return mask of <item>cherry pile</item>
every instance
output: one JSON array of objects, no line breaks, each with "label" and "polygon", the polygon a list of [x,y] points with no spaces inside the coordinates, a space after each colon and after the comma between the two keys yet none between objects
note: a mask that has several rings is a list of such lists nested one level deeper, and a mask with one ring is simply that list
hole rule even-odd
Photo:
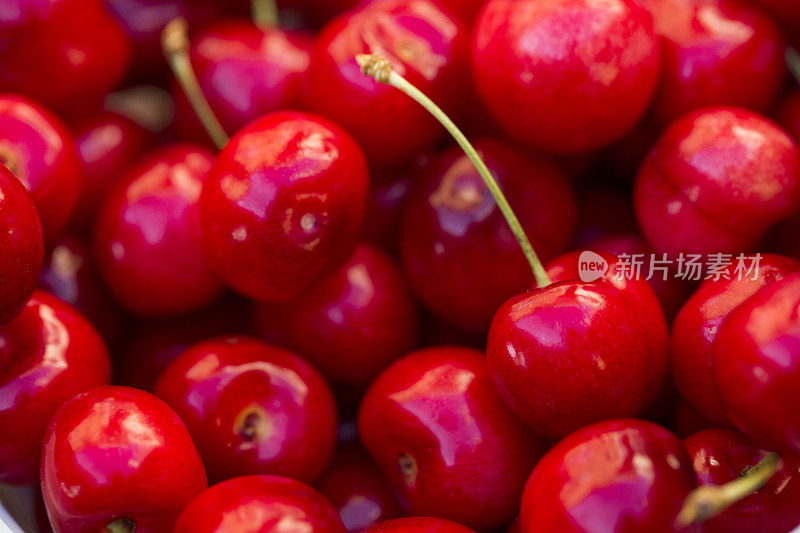
[{"label": "cherry pile", "polygon": [[[787,533],[800,525],[800,59],[800,2],[790,0],[0,0],[0,484],[34,487],[37,528],[58,533],[414,533],[671,533]],[[687,277],[689,256],[706,260],[706,269]],[[641,269],[631,276],[629,259],[639,257]]]}]

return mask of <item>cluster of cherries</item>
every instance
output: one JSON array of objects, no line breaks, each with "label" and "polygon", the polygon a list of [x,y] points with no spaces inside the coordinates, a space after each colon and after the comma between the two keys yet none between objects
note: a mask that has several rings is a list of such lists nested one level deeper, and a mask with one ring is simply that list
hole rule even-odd
[{"label": "cluster of cherries", "polygon": [[[796,0],[277,0],[0,0],[0,484],[40,486],[39,528],[58,533],[245,533],[488,533],[789,532],[800,523],[800,92],[790,73],[800,73],[800,3]],[[669,258],[717,254],[758,260],[756,270],[737,277],[734,263],[706,281],[623,276],[622,253]],[[595,281],[580,280],[580,251],[595,250],[608,266]]]}]

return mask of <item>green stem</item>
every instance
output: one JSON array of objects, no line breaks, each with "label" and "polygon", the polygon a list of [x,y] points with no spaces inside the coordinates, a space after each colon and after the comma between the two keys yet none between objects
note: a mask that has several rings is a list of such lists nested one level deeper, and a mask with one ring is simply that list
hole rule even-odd
[{"label": "green stem", "polygon": [[800,84],[800,55],[795,49],[791,47],[787,47],[785,53],[785,59],[787,67],[790,72],[797,83]]},{"label": "green stem", "polygon": [[552,283],[547,274],[545,269],[534,250],[524,230],[495,179],[475,149],[466,137],[445,113],[442,109],[423,93],[395,71],[387,60],[377,55],[359,55],[356,59],[364,74],[373,78],[377,81],[391,86],[401,91],[416,101],[437,119],[453,137],[472,162],[488,188],[522,250],[531,268],[538,287],[543,288]]},{"label": "green stem", "polygon": [[162,48],[169,64],[177,80],[181,86],[195,112],[217,148],[222,149],[227,143],[229,138],[213,112],[203,93],[192,67],[189,54],[188,24],[185,19],[179,17],[170,21],[165,27],[162,33]]},{"label": "green stem", "polygon": [[252,19],[256,25],[264,31],[278,27],[279,22],[278,9],[275,0],[251,0]]}]

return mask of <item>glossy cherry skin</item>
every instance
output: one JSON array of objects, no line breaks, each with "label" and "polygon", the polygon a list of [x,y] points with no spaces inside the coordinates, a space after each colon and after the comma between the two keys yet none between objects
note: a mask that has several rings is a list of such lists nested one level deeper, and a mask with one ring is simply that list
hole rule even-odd
[{"label": "glossy cherry skin", "polygon": [[527,430],[507,409],[498,395],[486,370],[484,354],[474,349],[455,347],[438,347],[413,352],[392,364],[371,385],[362,401],[358,417],[359,434],[365,447],[376,462],[407,513],[452,519],[479,530],[491,530],[507,525],[517,514],[519,498],[526,478],[546,448],[546,444]]},{"label": "glossy cherry skin", "polygon": [[371,3],[338,18],[328,24],[317,38],[311,64],[309,105],[314,110],[339,122],[353,134],[364,150],[371,164],[383,168],[395,166],[434,144],[445,131],[421,106],[397,89],[382,84],[361,74],[356,58],[358,54],[379,53],[391,62],[396,71],[451,114],[458,114],[463,104],[464,86],[468,84],[467,54],[467,32],[460,20],[443,12],[426,0],[382,0]]},{"label": "glossy cherry skin", "polygon": [[314,489],[298,481],[283,477],[256,475],[234,478],[210,487],[191,502],[181,514],[175,526],[174,533],[218,533],[224,531],[250,531],[262,533],[342,533],[346,532],[334,508]]},{"label": "glossy cherry skin", "polygon": [[27,0],[5,0],[3,7],[4,16],[0,24],[0,33],[3,37],[0,47],[0,63],[4,64],[0,77],[0,90],[25,94],[59,111],[75,115],[78,109],[97,104],[124,76],[130,60],[130,45],[119,26],[108,16],[99,0],[56,0],[45,2],[31,2]]},{"label": "glossy cherry skin", "polygon": [[17,178],[0,163],[0,227],[5,228],[0,234],[0,308],[0,323],[7,321],[20,312],[36,288],[43,262],[44,246],[41,225],[31,197]]},{"label": "glossy cherry skin", "polygon": [[629,533],[647,531],[662,533],[676,531],[673,524],[685,498],[696,485],[690,460],[680,440],[663,427],[644,421],[628,419],[605,421],[583,428],[564,439],[548,452],[535,468],[526,486],[521,505],[522,533],[577,532],[600,532]]},{"label": "glossy cherry skin", "polygon": [[271,302],[284,302],[296,297],[342,264],[354,250],[364,215],[368,185],[368,172],[363,154],[351,137],[338,126],[318,116],[295,112],[276,112],[254,122],[239,132],[221,152],[203,188],[200,207],[205,252],[212,268],[234,289],[250,298]]},{"label": "glossy cherry skin", "polygon": [[783,37],[776,23],[762,11],[734,0],[646,0],[642,3],[654,16],[656,31],[660,41],[661,67],[658,87],[651,111],[660,124],[667,125],[685,113],[700,108],[712,106],[738,106],[763,112],[769,109],[782,86],[785,76]]},{"label": "glossy cherry skin", "polygon": [[603,147],[622,137],[643,115],[655,90],[659,67],[658,47],[651,15],[633,0],[594,2],[590,0],[488,0],[476,23],[473,39],[473,71],[482,99],[496,121],[512,139],[534,148],[561,153],[574,153]]},{"label": "glossy cherry skin", "polygon": [[205,261],[202,245],[199,200],[203,184],[214,162],[213,155],[201,148],[188,145],[175,145],[153,153],[131,170],[105,201],[98,215],[93,240],[93,245],[98,267],[107,285],[117,300],[126,309],[141,316],[172,316],[203,308],[215,300],[222,292],[224,287]]},{"label": "glossy cherry skin", "polygon": [[362,244],[357,247],[353,255],[342,267],[286,306],[262,304],[256,312],[256,329],[266,332],[274,332],[275,337],[267,333],[266,337],[300,354],[321,371],[325,377],[338,384],[365,386],[392,361],[416,347],[419,335],[417,309],[403,276],[390,257],[373,246]]},{"label": "glossy cherry skin", "polygon": [[[785,453],[781,455],[782,462],[777,472],[767,482],[765,486],[703,524],[703,531],[709,533],[789,533],[800,523],[800,458],[793,454]],[[684,443],[691,459],[700,485],[721,485],[739,478],[746,469],[755,465],[767,455],[768,451],[760,449],[751,441],[737,432],[723,429],[709,429],[690,436]]]},{"label": "glossy cherry skin", "polygon": [[38,291],[16,318],[0,326],[0,396],[4,399],[0,413],[0,423],[5,428],[0,439],[0,482],[16,484],[36,484],[39,479],[42,441],[47,423],[61,404],[79,393],[110,382],[111,372],[109,355],[103,342],[96,330],[78,311],[54,297]]},{"label": "glossy cherry skin", "polygon": [[324,495],[337,510],[348,533],[361,533],[375,524],[401,515],[400,506],[383,480],[377,467],[358,446],[350,446],[338,451],[330,467],[316,485],[317,489]]},{"label": "glossy cherry skin", "polygon": [[675,121],[661,137],[641,167],[635,183],[634,203],[639,224],[644,235],[657,252],[706,254],[745,251],[757,244],[769,226],[788,216],[800,206],[800,151],[789,135],[769,120],[755,113],[737,108],[711,108],[690,113]]},{"label": "glossy cherry skin", "polygon": [[516,296],[502,305],[493,320],[487,345],[487,360],[489,371],[502,396],[511,409],[537,433],[552,439],[557,439],[587,424],[605,419],[639,415],[654,401],[662,385],[667,369],[667,329],[660,303],[647,282],[642,279],[627,280],[613,257],[605,256],[610,266],[605,277],[588,284],[578,279],[578,253],[571,253],[555,260],[547,270],[554,284]]},{"label": "glossy cherry skin", "polygon": [[422,517],[409,517],[390,520],[377,524],[366,530],[366,533],[418,533],[422,532],[435,533],[475,533],[474,530],[452,521],[438,518]]},{"label": "glossy cherry skin", "polygon": [[733,424],[761,446],[773,450],[800,451],[800,412],[794,407],[800,399],[800,391],[797,386],[800,374],[800,317],[797,312],[800,301],[800,274],[794,274],[764,287],[734,310],[720,328],[713,346],[712,362],[717,389]]},{"label": "glossy cherry skin", "polygon": [[125,116],[109,111],[102,111],[80,121],[72,127],[78,156],[82,164],[86,179],[81,195],[76,214],[76,222],[85,227],[91,226],[100,205],[120,178],[124,177],[123,170],[145,153],[152,141],[151,136],[143,127]]},{"label": "glossy cherry skin", "polygon": [[673,325],[670,336],[670,362],[671,374],[683,398],[705,417],[721,425],[730,425],[725,408],[716,389],[712,364],[712,347],[720,327],[734,309],[763,287],[800,270],[800,262],[783,256],[764,254],[759,261],[757,276],[753,279],[755,273],[741,276],[734,272],[735,264],[728,268],[726,274],[731,279],[706,280],[682,308]]},{"label": "glossy cherry skin", "polygon": [[202,462],[183,423],[167,405],[153,395],[133,388],[105,386],[96,388],[76,396],[62,405],[55,414],[46,432],[42,457],[42,481],[43,496],[52,527],[59,533],[97,532],[117,520],[125,519],[135,524],[135,531],[150,533],[170,531],[178,515],[193,498],[207,487],[206,476]]},{"label": "glossy cherry skin", "polygon": [[67,224],[75,211],[84,182],[83,170],[76,152],[73,137],[61,120],[35,102],[22,96],[3,94],[0,98],[0,160],[25,186],[31,194],[40,217],[45,238],[49,242],[59,235]]},{"label": "glossy cherry skin", "polygon": [[236,336],[215,338],[192,346],[165,369],[155,386],[155,393],[175,410],[186,424],[202,456],[212,482],[252,473],[282,475],[313,484],[330,462],[336,443],[337,414],[334,398],[327,384],[314,368],[296,355],[273,347],[253,338]]},{"label": "glossy cherry skin", "polygon": [[[497,308],[507,299],[530,287],[533,278],[530,267],[493,198],[469,159],[460,149],[454,148],[432,162],[417,182],[405,208],[401,224],[399,245],[405,271],[416,294],[430,311],[444,322],[470,333],[485,333]],[[508,199],[540,258],[545,261],[564,251],[576,225],[576,200],[564,174],[549,161],[529,155],[498,141],[487,139],[476,142],[476,147]]]}]

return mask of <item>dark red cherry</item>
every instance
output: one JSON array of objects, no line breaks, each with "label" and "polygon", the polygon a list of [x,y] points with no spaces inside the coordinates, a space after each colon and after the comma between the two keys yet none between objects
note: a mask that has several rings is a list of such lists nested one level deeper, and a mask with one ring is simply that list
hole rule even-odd
[{"label": "dark red cherry", "polygon": [[782,25],[786,31],[784,35],[792,40],[796,47],[798,43],[798,30],[800,30],[800,4],[792,0],[748,0],[748,3],[759,8],[763,9],[773,15],[776,21]]},{"label": "dark red cherry", "polygon": [[398,503],[383,480],[377,467],[359,447],[351,446],[338,451],[330,467],[316,485],[319,490],[337,510],[348,532],[353,533],[360,533],[379,522],[402,515]]},{"label": "dark red cherry", "polygon": [[398,237],[401,218],[404,207],[411,193],[414,180],[410,174],[401,174],[390,178],[387,182],[373,180],[368,197],[362,234],[362,238],[368,242],[378,245],[384,250],[390,253],[395,253],[398,245]]},{"label": "dark red cherry", "polygon": [[81,392],[110,383],[111,373],[109,356],[103,341],[90,323],[73,308],[54,297],[37,291],[18,317],[0,326],[0,396],[3,400],[0,410],[0,425],[5,428],[0,435],[0,482],[31,485],[38,483],[41,455],[41,445],[47,424],[61,404]]},{"label": "dark red cherry", "polygon": [[210,479],[214,482],[250,473],[282,475],[313,484],[330,462],[336,443],[337,416],[334,398],[327,384],[314,368],[295,355],[249,337],[231,336],[212,339],[192,346],[165,369],[155,386],[155,393],[175,410],[187,425],[205,463]]},{"label": "dark red cherry", "polygon": [[513,411],[539,434],[555,440],[590,423],[606,419],[640,415],[655,399],[661,388],[667,369],[667,328],[659,301],[645,279],[630,279],[615,258],[607,255],[597,257],[607,262],[608,268],[604,276],[598,271],[599,280],[591,282],[580,281],[578,272],[579,254],[575,252],[558,258],[549,265],[548,273],[555,284],[514,297],[500,307],[491,326],[487,347],[487,360],[489,371],[503,398]]},{"label": "dark red cherry", "polygon": [[0,227],[5,228],[0,234],[0,323],[7,321],[20,312],[35,290],[43,263],[44,249],[41,225],[31,197],[20,182],[0,163]]},{"label": "dark red cherry", "polygon": [[507,525],[517,514],[519,498],[526,478],[547,447],[545,443],[526,429],[507,409],[498,395],[486,370],[484,355],[477,350],[455,347],[439,347],[417,351],[395,362],[372,383],[362,402],[358,417],[359,434],[365,447],[377,464],[403,506],[408,513],[452,519],[479,530],[491,530]]},{"label": "dark red cherry", "polygon": [[89,227],[93,222],[100,205],[120,178],[124,176],[123,170],[144,153],[152,141],[151,135],[141,126],[125,116],[109,111],[102,111],[94,115],[81,120],[73,127],[77,152],[85,172],[86,180],[76,212],[76,222],[83,227]]},{"label": "dark red cherry", "polygon": [[[703,531],[709,533],[789,533],[800,523],[800,459],[795,454],[783,453],[778,471],[767,481],[765,486],[703,524]],[[737,432],[723,429],[709,429],[690,436],[684,443],[691,459],[700,485],[721,485],[740,478],[749,468],[759,463],[768,453]]]},{"label": "dark red cherry", "polygon": [[761,11],[736,0],[644,0],[643,4],[653,15],[660,44],[661,68],[659,83],[651,112],[660,124],[666,125],[687,112],[709,106],[738,106],[763,112],[770,108],[782,86],[786,71],[784,64],[784,42],[777,24]]},{"label": "dark red cherry", "polygon": [[452,521],[438,518],[420,517],[406,517],[382,522],[366,530],[365,533],[418,533],[422,532],[431,533],[476,533],[471,529]]},{"label": "dark red cherry", "polygon": [[611,420],[586,427],[570,435],[549,451],[535,468],[526,486],[521,505],[522,533],[551,533],[590,532],[637,533],[645,531],[663,533],[678,531],[673,525],[686,497],[696,484],[690,460],[680,440],[663,427],[641,420]]},{"label": "dark red cherry", "polygon": [[765,254],[758,260],[757,271],[747,272],[748,267],[755,266],[756,259],[749,257],[743,264],[744,269],[738,272],[739,262],[734,260],[724,273],[727,278],[709,279],[702,284],[681,310],[672,327],[670,338],[670,360],[671,374],[683,398],[705,417],[721,425],[730,425],[725,408],[716,389],[712,364],[712,347],[720,327],[734,309],[764,286],[781,279],[790,274],[800,271],[800,262],[783,256]]},{"label": "dark red cherry", "polygon": [[655,89],[659,67],[659,57],[652,16],[633,0],[616,0],[597,2],[589,0],[488,0],[479,16],[473,36],[473,72],[483,101],[499,125],[517,142],[552,152],[574,153],[603,147],[622,137],[636,124],[646,110]]},{"label": "dark red cherry", "polygon": [[204,181],[214,163],[214,156],[203,149],[188,145],[176,145],[156,151],[130,171],[104,202],[96,221],[93,244],[98,268],[111,292],[125,309],[142,316],[172,316],[203,308],[215,300],[223,292],[223,284],[206,264],[202,247],[199,201]]},{"label": "dark red cherry", "polygon": [[104,96],[120,82],[128,67],[131,52],[130,45],[121,29],[103,8],[100,0],[53,0],[45,2],[32,2],[28,0],[4,0],[3,5],[3,17],[0,21],[0,33],[3,37],[0,47],[0,90],[25,94],[63,113],[75,116],[88,107],[98,105]]},{"label": "dark red cherry", "polygon": [[[456,147],[433,161],[416,183],[405,208],[401,225],[399,245],[405,271],[415,292],[429,310],[444,322],[470,333],[485,333],[497,308],[507,299],[531,286],[533,277],[527,261],[488,189],[466,155]],[[531,156],[500,142],[488,139],[477,142],[475,146],[507,197],[542,260],[548,260],[565,249],[576,225],[576,203],[571,189],[563,173],[549,161]]]},{"label": "dark red cherry", "polygon": [[675,254],[682,252],[704,254],[746,251],[758,243],[769,226],[788,216],[800,206],[800,151],[790,136],[768,119],[752,112],[737,108],[713,108],[693,112],[679,119],[668,128],[643,164],[636,179],[634,203],[642,232],[657,251]]},{"label": "dark red cherry", "polygon": [[713,346],[712,362],[717,389],[731,421],[759,445],[771,450],[800,451],[800,412],[796,407],[800,399],[800,388],[796,387],[800,379],[800,286],[800,274],[793,274],[764,287],[734,310],[720,328]]},{"label": "dark red cherry", "polygon": [[62,405],[55,414],[46,432],[42,457],[42,489],[47,510],[53,530],[65,533],[87,533],[105,530],[156,533],[170,532],[178,515],[189,502],[207,486],[203,464],[183,423],[167,405],[151,394],[133,388],[108,386],[96,388],[76,396]]},{"label": "dark red cherry", "polygon": [[434,145],[444,131],[425,109],[399,91],[362,75],[355,57],[360,54],[379,53],[391,62],[395,70],[451,114],[458,114],[463,104],[464,87],[468,84],[467,55],[467,33],[461,21],[441,11],[428,0],[378,0],[331,21],[317,38],[311,64],[309,107],[339,122],[351,132],[362,146],[371,164],[378,167],[391,167],[407,161],[417,153]]},{"label": "dark red cherry", "polygon": [[298,112],[276,112],[255,121],[238,133],[221,152],[203,188],[200,207],[206,255],[212,267],[232,288],[251,298],[272,302],[290,301],[340,266],[352,254],[361,229],[368,187],[368,172],[361,149],[343,129],[323,118]]},{"label": "dark red cherry", "polygon": [[218,533],[222,531],[252,531],[262,533],[345,533],[345,529],[335,510],[323,496],[309,486],[289,478],[274,476],[246,476],[225,481],[209,488],[192,501],[181,514],[173,533]]},{"label": "dark red cherry", "polygon": [[76,152],[73,137],[61,121],[37,103],[22,96],[3,94],[0,98],[0,160],[25,186],[31,194],[41,220],[45,239],[51,241],[59,236],[71,218],[78,203],[84,181],[83,170]]},{"label": "dark red cherry", "polygon": [[286,306],[262,304],[256,312],[256,329],[265,332],[268,339],[272,338],[271,332],[275,332],[277,342],[300,354],[320,370],[325,377],[339,384],[365,386],[392,361],[416,347],[419,334],[417,310],[402,274],[386,254],[371,246],[362,244],[342,267]]}]

